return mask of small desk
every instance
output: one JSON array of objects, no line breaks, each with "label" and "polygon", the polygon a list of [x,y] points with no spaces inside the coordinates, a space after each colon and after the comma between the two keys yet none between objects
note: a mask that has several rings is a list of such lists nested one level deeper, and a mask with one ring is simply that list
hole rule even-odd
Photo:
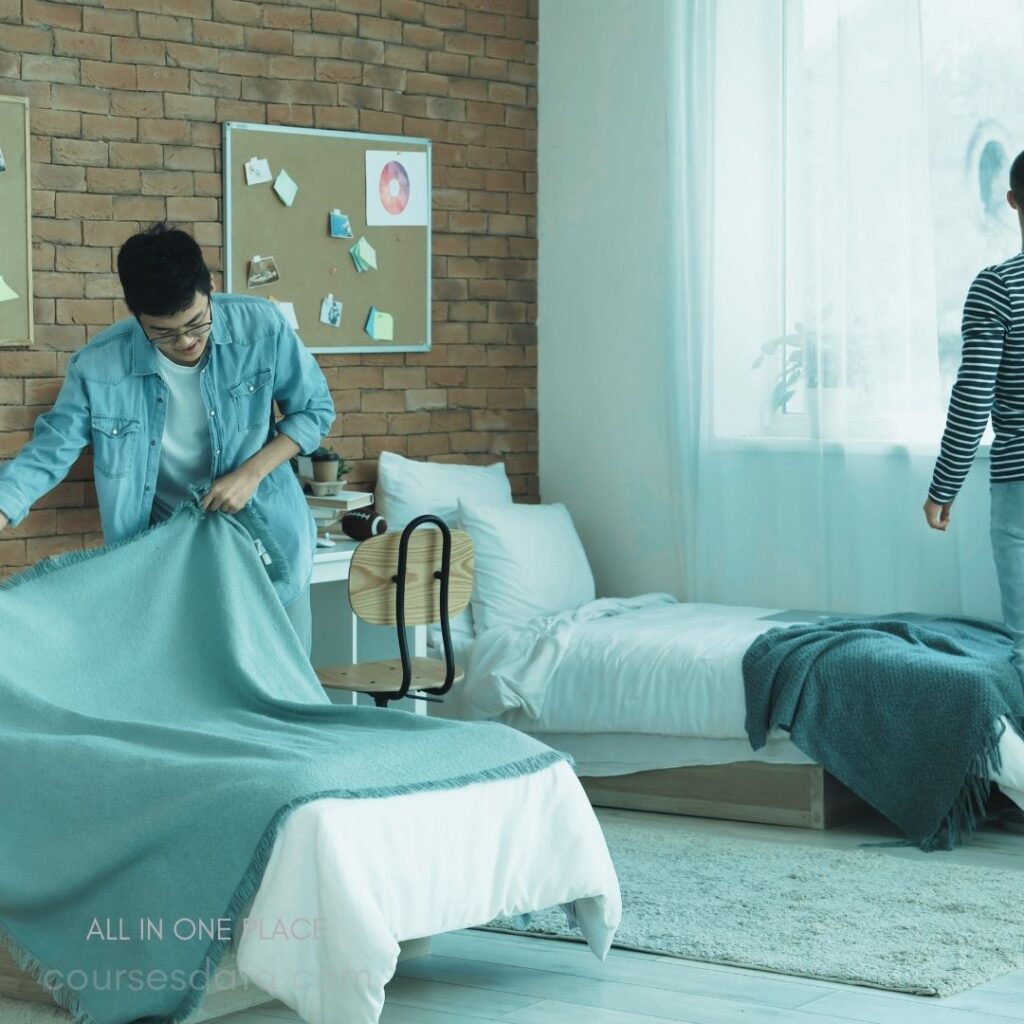
[{"label": "small desk", "polygon": [[[351,609],[347,585],[352,558],[359,542],[352,540],[338,540],[332,548],[316,548],[311,582],[311,599],[313,634],[311,661],[314,666],[353,663],[394,658],[399,655],[395,628],[369,625],[360,621]],[[413,657],[427,656],[426,627],[418,626],[409,630]],[[427,713],[426,701],[405,699],[388,705],[423,714]],[[336,703],[348,703],[348,697],[343,691],[331,690],[329,694]],[[351,702],[373,706],[371,699],[354,693]]]}]

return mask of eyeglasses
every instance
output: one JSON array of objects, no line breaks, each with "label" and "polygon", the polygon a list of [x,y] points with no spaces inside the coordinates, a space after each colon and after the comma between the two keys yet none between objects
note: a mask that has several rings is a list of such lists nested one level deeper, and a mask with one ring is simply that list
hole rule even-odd
[{"label": "eyeglasses", "polygon": [[183,338],[188,338],[198,341],[203,339],[209,332],[212,327],[212,305],[208,299],[208,320],[182,331],[163,335],[154,338],[146,335],[147,339],[154,345],[161,346],[172,344]]}]

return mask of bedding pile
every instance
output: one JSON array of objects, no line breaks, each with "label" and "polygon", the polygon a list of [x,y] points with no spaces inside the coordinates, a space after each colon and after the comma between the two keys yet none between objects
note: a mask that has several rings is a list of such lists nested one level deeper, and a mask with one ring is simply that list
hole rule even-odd
[{"label": "bedding pile", "polygon": [[210,976],[232,942],[232,930],[259,888],[279,827],[293,809],[317,799],[390,797],[528,776],[565,760],[565,756],[503,725],[458,723],[391,710],[332,705],[325,695],[274,593],[270,575],[285,563],[256,517],[206,513],[187,503],[170,519],[125,544],[47,561],[0,585],[0,821],[0,938],[80,1024],[183,1021],[199,1003]]},{"label": "bedding pile", "polygon": [[1024,683],[1011,661],[1012,640],[1004,629],[985,621],[906,614],[871,620],[831,617],[814,624],[772,630],[755,639],[743,659],[750,745],[759,750],[773,728],[787,729],[793,743],[898,826],[921,849],[951,848],[984,821],[984,807],[992,777],[1001,770],[1000,740],[1006,727],[1024,736]]}]

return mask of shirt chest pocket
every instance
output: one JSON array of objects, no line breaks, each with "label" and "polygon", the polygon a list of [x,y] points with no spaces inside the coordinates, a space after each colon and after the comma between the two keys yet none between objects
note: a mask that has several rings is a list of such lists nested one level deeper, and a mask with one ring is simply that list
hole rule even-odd
[{"label": "shirt chest pocket", "polygon": [[112,479],[127,476],[130,472],[139,434],[140,420],[131,418],[103,415],[92,415],[91,422],[93,457],[95,471],[104,477]]},{"label": "shirt chest pocket", "polygon": [[240,432],[261,428],[268,430],[272,414],[271,405],[272,393],[270,368],[261,368],[248,373],[230,388],[237,427]]}]

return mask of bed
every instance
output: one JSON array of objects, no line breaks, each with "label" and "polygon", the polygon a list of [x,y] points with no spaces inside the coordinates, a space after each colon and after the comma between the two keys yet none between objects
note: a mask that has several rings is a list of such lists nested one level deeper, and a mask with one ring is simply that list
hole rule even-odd
[{"label": "bed", "polygon": [[[296,1010],[310,1024],[376,1024],[403,943],[506,916],[563,904],[599,957],[609,948],[621,911],[618,886],[601,830],[580,783],[563,757],[503,727],[445,724],[400,710],[333,706],[326,697],[279,602],[252,534],[239,518],[183,505],[170,519],[125,544],[37,566],[0,589],[0,691],[5,712],[1,722],[0,945],[17,951],[17,962],[51,972],[47,987],[96,1024],[177,1018],[209,992],[203,1015],[217,1012],[216,999],[245,981]],[[0,995],[40,996],[7,957]],[[233,942],[234,967],[206,978],[201,969],[207,955],[216,967]],[[162,581],[159,599],[147,602],[154,577]],[[48,622],[48,643],[39,644],[37,622]]]},{"label": "bed", "polygon": [[[782,625],[813,622],[819,612],[679,602],[667,594],[599,600],[586,554],[565,506],[514,504],[502,466],[434,466],[383,453],[377,488],[378,505],[393,528],[428,510],[471,534],[475,552],[475,584],[471,612],[452,627],[458,663],[466,670],[465,681],[429,713],[452,718],[503,722],[569,754],[594,805],[670,812],[825,829],[862,814],[866,805],[777,731],[760,750],[753,750],[747,738],[742,658],[753,641],[765,631]],[[1003,788],[1024,763],[1024,743],[1009,729],[1001,745],[1004,763]],[[429,641],[436,652],[440,642],[435,630]]]},{"label": "bed", "polygon": [[[586,554],[564,505],[515,505],[503,464],[473,465],[419,462],[385,451],[379,460],[375,502],[391,529],[400,529],[419,514],[432,513],[471,533],[475,551],[475,580],[472,607],[451,624],[458,665],[468,670],[467,682],[455,688],[441,704],[429,704],[430,714],[463,719],[492,719],[519,728],[572,755],[583,784],[595,805],[702,815],[819,828],[835,824],[863,810],[863,804],[782,736],[773,736],[762,751],[752,751],[743,728],[742,689],[715,690],[726,668],[707,675],[694,694],[704,707],[673,701],[673,681],[662,678],[663,694],[653,682],[629,691],[623,684],[638,677],[632,668],[606,672],[602,692],[588,685],[582,695],[570,683],[571,670],[547,689],[545,708],[526,707],[508,690],[501,691],[487,667],[481,668],[478,637],[499,626],[516,645],[515,628],[539,617],[569,613],[596,600],[595,584]],[[738,644],[777,623],[757,623],[762,615],[780,614],[777,609],[713,610],[703,607],[716,622],[723,642],[732,645],[734,668],[738,672]],[[598,643],[609,624],[590,623]],[[438,630],[429,637],[435,655],[441,650]],[[676,604],[675,611],[653,613],[675,615],[687,607]],[[642,617],[623,620],[631,629]],[[663,594],[653,601],[675,602]],[[669,705],[668,728],[662,710]]]},{"label": "bed", "polygon": [[[363,800],[323,799],[298,807],[285,821],[235,947],[213,978],[195,1022],[278,998],[311,1024],[375,1024],[384,1003],[384,988],[401,956],[424,952],[426,937],[487,922],[493,917],[563,904],[569,905],[592,951],[603,960],[622,914],[618,884],[598,822],[571,768],[563,761],[530,775],[471,785],[458,789]],[[0,995],[39,1003],[49,999],[4,951],[0,957]]]},{"label": "bed", "polygon": [[[431,705],[431,712],[448,717],[500,721],[571,754],[586,791],[595,805],[705,816],[822,829],[838,824],[864,812],[864,804],[778,732],[757,752],[746,738],[744,695],[740,662],[755,636],[784,622],[808,621],[808,616],[779,610],[676,602],[666,595],[647,595],[627,601],[596,601],[573,613],[563,613],[516,628],[492,629],[480,638],[464,629],[454,635],[459,663],[466,666],[466,680],[444,705]],[[432,631],[428,641],[436,652],[440,637]]]}]

